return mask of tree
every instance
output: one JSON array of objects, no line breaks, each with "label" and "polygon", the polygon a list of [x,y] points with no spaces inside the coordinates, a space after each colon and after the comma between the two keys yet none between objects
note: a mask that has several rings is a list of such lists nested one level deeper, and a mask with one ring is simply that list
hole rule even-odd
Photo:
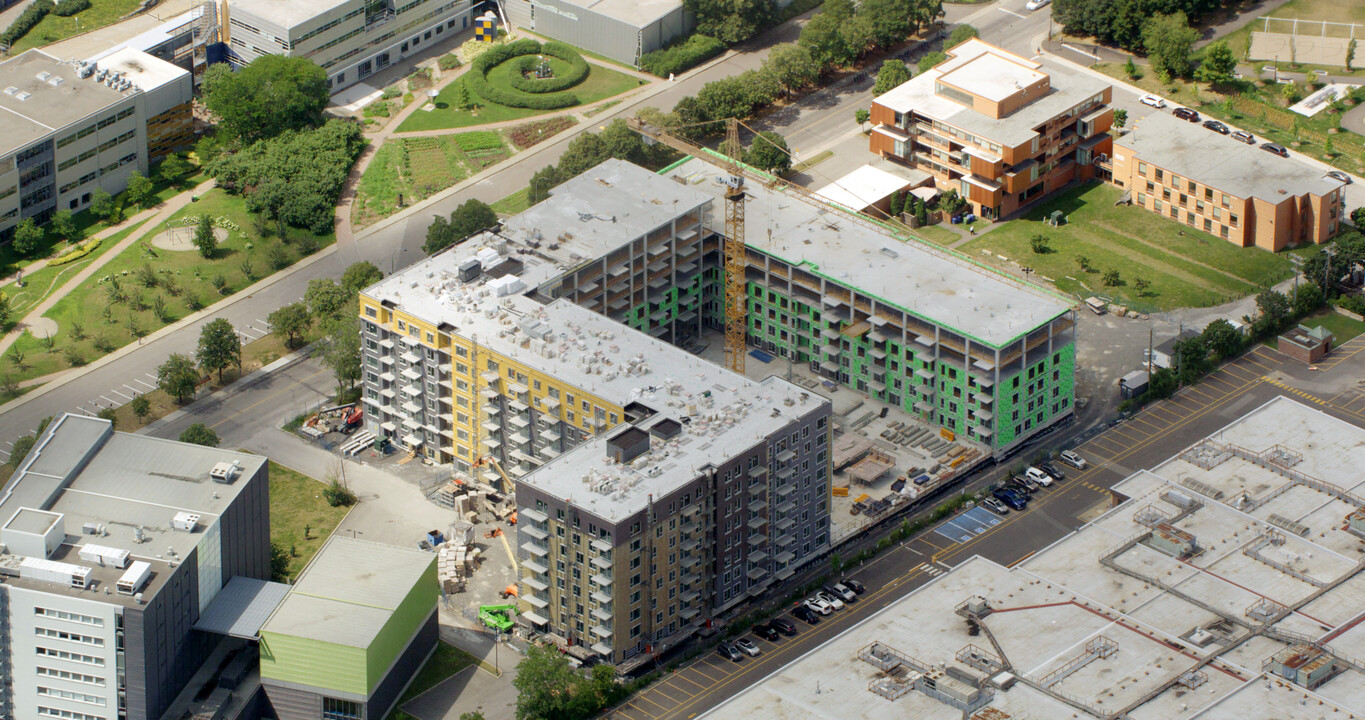
[{"label": "tree", "polygon": [[[556,166],[548,165],[533,174],[527,189],[527,195],[528,205],[534,205],[547,198],[551,189],[563,182]],[[431,241],[432,231],[429,227],[428,234],[428,242]]]},{"label": "tree", "polygon": [[14,251],[21,255],[26,256],[36,251],[44,236],[43,230],[36,225],[32,218],[25,218],[15,227],[11,244]]},{"label": "tree", "polygon": [[280,543],[272,541],[270,545],[270,560],[271,580],[278,582],[285,582],[289,580],[289,575],[288,570],[290,563],[290,556]]},{"label": "tree", "polygon": [[1052,252],[1049,242],[1049,238],[1043,234],[1039,233],[1033,235],[1030,239],[1030,244],[1032,251],[1036,254],[1047,254]]},{"label": "tree", "polygon": [[852,19],[852,5],[845,0],[826,0],[820,13],[811,18],[802,29],[797,43],[807,48],[813,60],[822,68],[847,65],[854,56],[842,31],[843,26]]},{"label": "tree", "polygon": [[296,302],[281,307],[269,314],[267,320],[275,332],[285,334],[287,339],[286,346],[293,347],[296,338],[306,332],[311,323],[311,318],[304,302]]},{"label": "tree", "polygon": [[75,244],[81,240],[83,234],[74,221],[74,217],[70,210],[64,209],[56,212],[51,221],[51,229],[55,234],[64,238],[68,243]]},{"label": "tree", "polygon": [[684,0],[684,7],[696,20],[696,32],[718,39],[728,44],[738,43],[753,37],[773,16],[776,8],[770,0]]},{"label": "tree", "polygon": [[1150,286],[1150,282],[1145,278],[1138,277],[1133,283],[1139,297],[1145,296],[1147,290]]},{"label": "tree", "polygon": [[1118,286],[1123,284],[1120,273],[1117,269],[1110,269],[1104,273],[1102,279],[1105,286]]},{"label": "tree", "polygon": [[1331,136],[1327,136],[1324,141],[1322,151],[1324,156],[1330,159],[1337,155]]},{"label": "tree", "polygon": [[1114,116],[1113,123],[1114,127],[1122,129],[1126,125],[1127,115],[1127,110],[1120,108],[1114,109]]},{"label": "tree", "polygon": [[1357,47],[1356,39],[1352,37],[1348,43],[1345,58],[1345,68],[1348,72],[1353,71],[1352,65]]},{"label": "tree", "polygon": [[462,110],[469,110],[473,106],[471,95],[466,84],[462,82],[455,83],[453,101],[456,108]]},{"label": "tree", "polygon": [[906,195],[904,190],[893,193],[889,203],[889,215],[894,219],[899,219],[905,209],[905,201]]},{"label": "tree", "polygon": [[935,51],[927,54],[920,59],[917,65],[920,72],[923,73],[947,59],[947,55],[940,51]]},{"label": "tree", "polygon": [[816,83],[820,77],[821,69],[820,65],[813,56],[809,48],[795,43],[782,43],[772,47],[763,65],[764,70],[773,76],[777,83],[788,92],[796,91]]},{"label": "tree", "polygon": [[1230,359],[1240,353],[1245,343],[1245,337],[1226,320],[1219,318],[1209,323],[1202,332],[1202,337],[1207,348],[1216,358],[1220,362]]},{"label": "tree", "polygon": [[137,394],[130,401],[131,410],[140,422],[145,421],[146,416],[150,413],[150,400],[143,394]]},{"label": "tree", "polygon": [[153,196],[153,182],[134,168],[129,174],[126,186],[127,200],[131,203],[140,207],[146,207]]},{"label": "tree", "polygon": [[309,59],[269,54],[260,56],[235,72],[226,64],[212,65],[204,75],[201,87],[205,107],[218,118],[218,131],[245,143],[276,136],[286,130],[312,127],[319,124],[330,96],[326,71]]},{"label": "tree", "polygon": [[763,131],[756,136],[751,147],[743,156],[743,161],[747,164],[778,175],[785,173],[790,168],[791,162],[790,151],[784,138],[778,133],[771,131]]},{"label": "tree", "polygon": [[1278,331],[1289,318],[1291,310],[1291,302],[1283,293],[1269,288],[1256,296],[1256,303],[1260,314],[1274,331]]},{"label": "tree", "polygon": [[11,319],[11,308],[8,296],[4,293],[0,291],[0,331],[7,329]]},{"label": "tree", "polygon": [[207,215],[201,215],[197,221],[193,235],[193,242],[202,257],[210,259],[214,256],[218,241],[212,218]]},{"label": "tree", "polygon": [[1148,53],[1149,61],[1158,72],[1164,71],[1173,76],[1185,77],[1189,74],[1191,63],[1190,57],[1193,46],[1200,36],[1198,31],[1190,27],[1185,13],[1179,10],[1170,14],[1154,14],[1142,24],[1142,42]]},{"label": "tree", "polygon": [[174,396],[178,402],[183,404],[194,392],[200,376],[193,362],[189,357],[182,354],[177,353],[172,355],[157,368],[157,386],[169,395]]},{"label": "tree", "polygon": [[1208,371],[1210,366],[1207,347],[1202,336],[1193,336],[1177,342],[1174,347],[1174,357],[1178,371],[1177,376],[1181,383],[1190,384],[1196,382]]},{"label": "tree", "polygon": [[177,153],[166,157],[157,168],[157,172],[163,180],[177,184],[193,171],[194,167],[185,157]]},{"label": "tree", "polygon": [[1292,300],[1293,313],[1298,316],[1304,316],[1321,307],[1325,301],[1324,293],[1320,287],[1314,283],[1308,282],[1299,284],[1295,289]]},{"label": "tree", "polygon": [[1130,55],[1125,62],[1125,75],[1131,79],[1138,79],[1138,71],[1135,63],[1132,57]]},{"label": "tree", "polygon": [[102,188],[98,188],[93,191],[90,209],[96,216],[112,224],[117,222],[116,217],[118,213],[117,205],[113,197],[106,191]]},{"label": "tree", "polygon": [[468,712],[465,712],[460,715],[459,720],[485,720],[484,716],[480,713],[476,711],[472,711]]},{"label": "tree", "polygon": [[949,49],[958,45],[972,38],[979,38],[979,32],[974,26],[967,24],[961,24],[954,27],[947,41],[944,45],[944,49]]},{"label": "tree", "polygon": [[342,276],[341,285],[352,291],[356,292],[377,282],[383,278],[383,274],[375,264],[369,261],[359,261],[347,267]]},{"label": "tree", "polygon": [[100,419],[110,422],[113,429],[117,429],[117,408],[112,406],[100,408],[96,415]]},{"label": "tree", "polygon": [[525,658],[517,665],[517,676],[512,683],[518,691],[516,714],[517,720],[536,720],[567,717],[573,689],[577,682],[577,677],[571,667],[566,656],[552,648],[533,643],[528,648]]},{"label": "tree", "polygon": [[326,341],[326,350],[322,359],[333,371],[341,392],[351,389],[360,378],[362,372],[359,318],[355,317],[345,317],[332,320],[327,326]]},{"label": "tree", "polygon": [[[599,135],[608,157],[623,160],[638,165],[643,165],[648,162],[649,152],[643,141],[642,136],[629,128],[624,119],[617,118],[610,123]],[[493,214],[494,223],[497,215]]]},{"label": "tree", "polygon": [[201,330],[196,357],[200,368],[207,372],[216,372],[221,384],[225,368],[235,364],[241,366],[241,346],[240,337],[226,318],[217,318],[204,325]]},{"label": "tree", "polygon": [[493,227],[497,224],[497,214],[485,202],[471,198],[451,212],[448,222],[438,217],[428,229],[427,239],[422,249],[428,254],[434,254],[463,241],[476,232]]},{"label": "tree", "polygon": [[183,443],[195,444],[208,447],[218,447],[220,442],[220,438],[213,429],[202,423],[194,423],[188,427],[179,435],[178,440]]},{"label": "tree", "polygon": [[341,316],[347,308],[352,299],[352,293],[329,278],[317,278],[310,281],[305,292],[304,301],[315,319],[322,321],[334,317]]},{"label": "tree", "polygon": [[892,59],[883,62],[878,71],[872,92],[874,97],[881,95],[911,79],[912,73],[903,61]]},{"label": "tree", "polygon": [[1232,81],[1237,62],[1236,57],[1225,40],[1219,40],[1212,43],[1206,48],[1203,59],[1195,73],[1195,78],[1200,81],[1218,85],[1226,84]]}]

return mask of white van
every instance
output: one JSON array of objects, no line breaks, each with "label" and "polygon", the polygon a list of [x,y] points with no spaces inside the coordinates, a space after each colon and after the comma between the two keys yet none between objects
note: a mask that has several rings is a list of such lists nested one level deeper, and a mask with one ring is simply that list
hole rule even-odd
[{"label": "white van", "polygon": [[1053,482],[1053,478],[1047,473],[1036,467],[1031,466],[1027,468],[1025,475],[1027,478],[1036,482],[1040,485],[1045,487],[1050,486]]}]

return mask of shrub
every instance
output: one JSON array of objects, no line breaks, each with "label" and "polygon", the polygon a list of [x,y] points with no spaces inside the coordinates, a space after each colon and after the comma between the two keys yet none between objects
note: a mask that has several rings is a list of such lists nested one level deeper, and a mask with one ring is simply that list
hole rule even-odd
[{"label": "shrub", "polygon": [[588,75],[589,69],[588,63],[572,48],[562,43],[552,41],[544,44],[541,49],[541,53],[562,60],[570,65],[568,71],[557,77],[541,79],[524,77],[524,73],[533,71],[538,63],[535,57],[523,56],[509,76],[510,84],[516,89],[530,93],[545,93],[562,91],[578,84]]},{"label": "shrub", "polygon": [[54,0],[34,0],[4,32],[0,34],[0,44],[10,46],[20,39],[42,20],[45,16],[55,8]]},{"label": "shrub", "polygon": [[57,257],[50,259],[47,263],[48,266],[56,266],[71,263],[84,257],[101,245],[101,238],[95,238],[87,242],[69,249]]},{"label": "shrub", "polygon": [[441,56],[438,60],[438,66],[440,70],[445,71],[459,68],[462,64],[458,57],[453,53],[452,53]]},{"label": "shrub", "polygon": [[681,73],[724,52],[726,45],[719,40],[705,35],[695,34],[666,48],[648,53],[642,56],[639,63],[640,69],[660,77],[667,77],[671,74]]},{"label": "shrub", "polygon": [[388,100],[397,98],[402,95],[402,90],[396,85],[384,89],[381,95],[381,100]]},{"label": "shrub", "polygon": [[91,7],[91,0],[60,0],[51,11],[55,15],[62,17],[69,17],[74,15]]}]

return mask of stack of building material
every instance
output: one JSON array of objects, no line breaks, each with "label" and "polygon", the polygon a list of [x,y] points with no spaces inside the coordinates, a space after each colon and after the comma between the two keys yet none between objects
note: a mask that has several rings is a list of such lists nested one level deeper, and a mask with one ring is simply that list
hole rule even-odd
[{"label": "stack of building material", "polygon": [[832,456],[833,468],[836,472],[861,459],[873,446],[871,441],[858,435],[850,433],[841,436],[835,441]]}]

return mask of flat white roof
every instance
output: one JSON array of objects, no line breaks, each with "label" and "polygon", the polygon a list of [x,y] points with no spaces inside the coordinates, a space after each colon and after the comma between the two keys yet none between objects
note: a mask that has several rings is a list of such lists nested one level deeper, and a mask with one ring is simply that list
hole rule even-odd
[{"label": "flat white roof", "polygon": [[894,193],[912,184],[912,180],[872,165],[864,165],[814,192],[826,199],[857,211],[861,210],[882,200]]},{"label": "flat white roof", "polygon": [[1046,74],[991,52],[985,52],[979,56],[940,76],[939,80],[976,95],[997,102],[1003,100],[1046,77]]},{"label": "flat white roof", "polygon": [[[904,668],[943,669],[959,677],[987,678],[997,673],[957,658],[1001,659],[990,638],[970,635],[959,606],[982,596],[991,608],[982,621],[1020,682],[1006,691],[990,690],[970,718],[1100,718],[1121,710],[1136,720],[1209,720],[1240,717],[1310,720],[1359,714],[1365,707],[1365,674],[1349,669],[1312,691],[1264,672],[1263,662],[1305,636],[1345,658],[1362,657],[1365,632],[1356,630],[1365,608],[1365,573],[1359,572],[1365,554],[1360,539],[1342,529],[1342,518],[1365,491],[1358,469],[1365,461],[1365,430],[1280,396],[1151,470],[1138,472],[1113,489],[1129,499],[1012,569],[975,556],[718,706],[703,717],[772,720],[894,716],[949,720],[962,717],[961,710],[914,687],[893,701],[870,690],[889,677],[914,678]],[[1143,537],[1162,521],[1194,536],[1198,549],[1193,555],[1175,559]],[[1268,603],[1301,608],[1278,619],[1269,633],[1250,609]],[[901,669],[891,672],[859,657],[876,642],[880,658],[898,652]],[[1269,522],[1273,516],[1303,525],[1303,534]],[[1091,654],[1103,645],[1117,652]]]},{"label": "flat white roof", "polygon": [[187,71],[173,64],[131,47],[124,47],[98,60],[100,68],[124,73],[126,78],[144,91],[149,91],[187,75]]}]

